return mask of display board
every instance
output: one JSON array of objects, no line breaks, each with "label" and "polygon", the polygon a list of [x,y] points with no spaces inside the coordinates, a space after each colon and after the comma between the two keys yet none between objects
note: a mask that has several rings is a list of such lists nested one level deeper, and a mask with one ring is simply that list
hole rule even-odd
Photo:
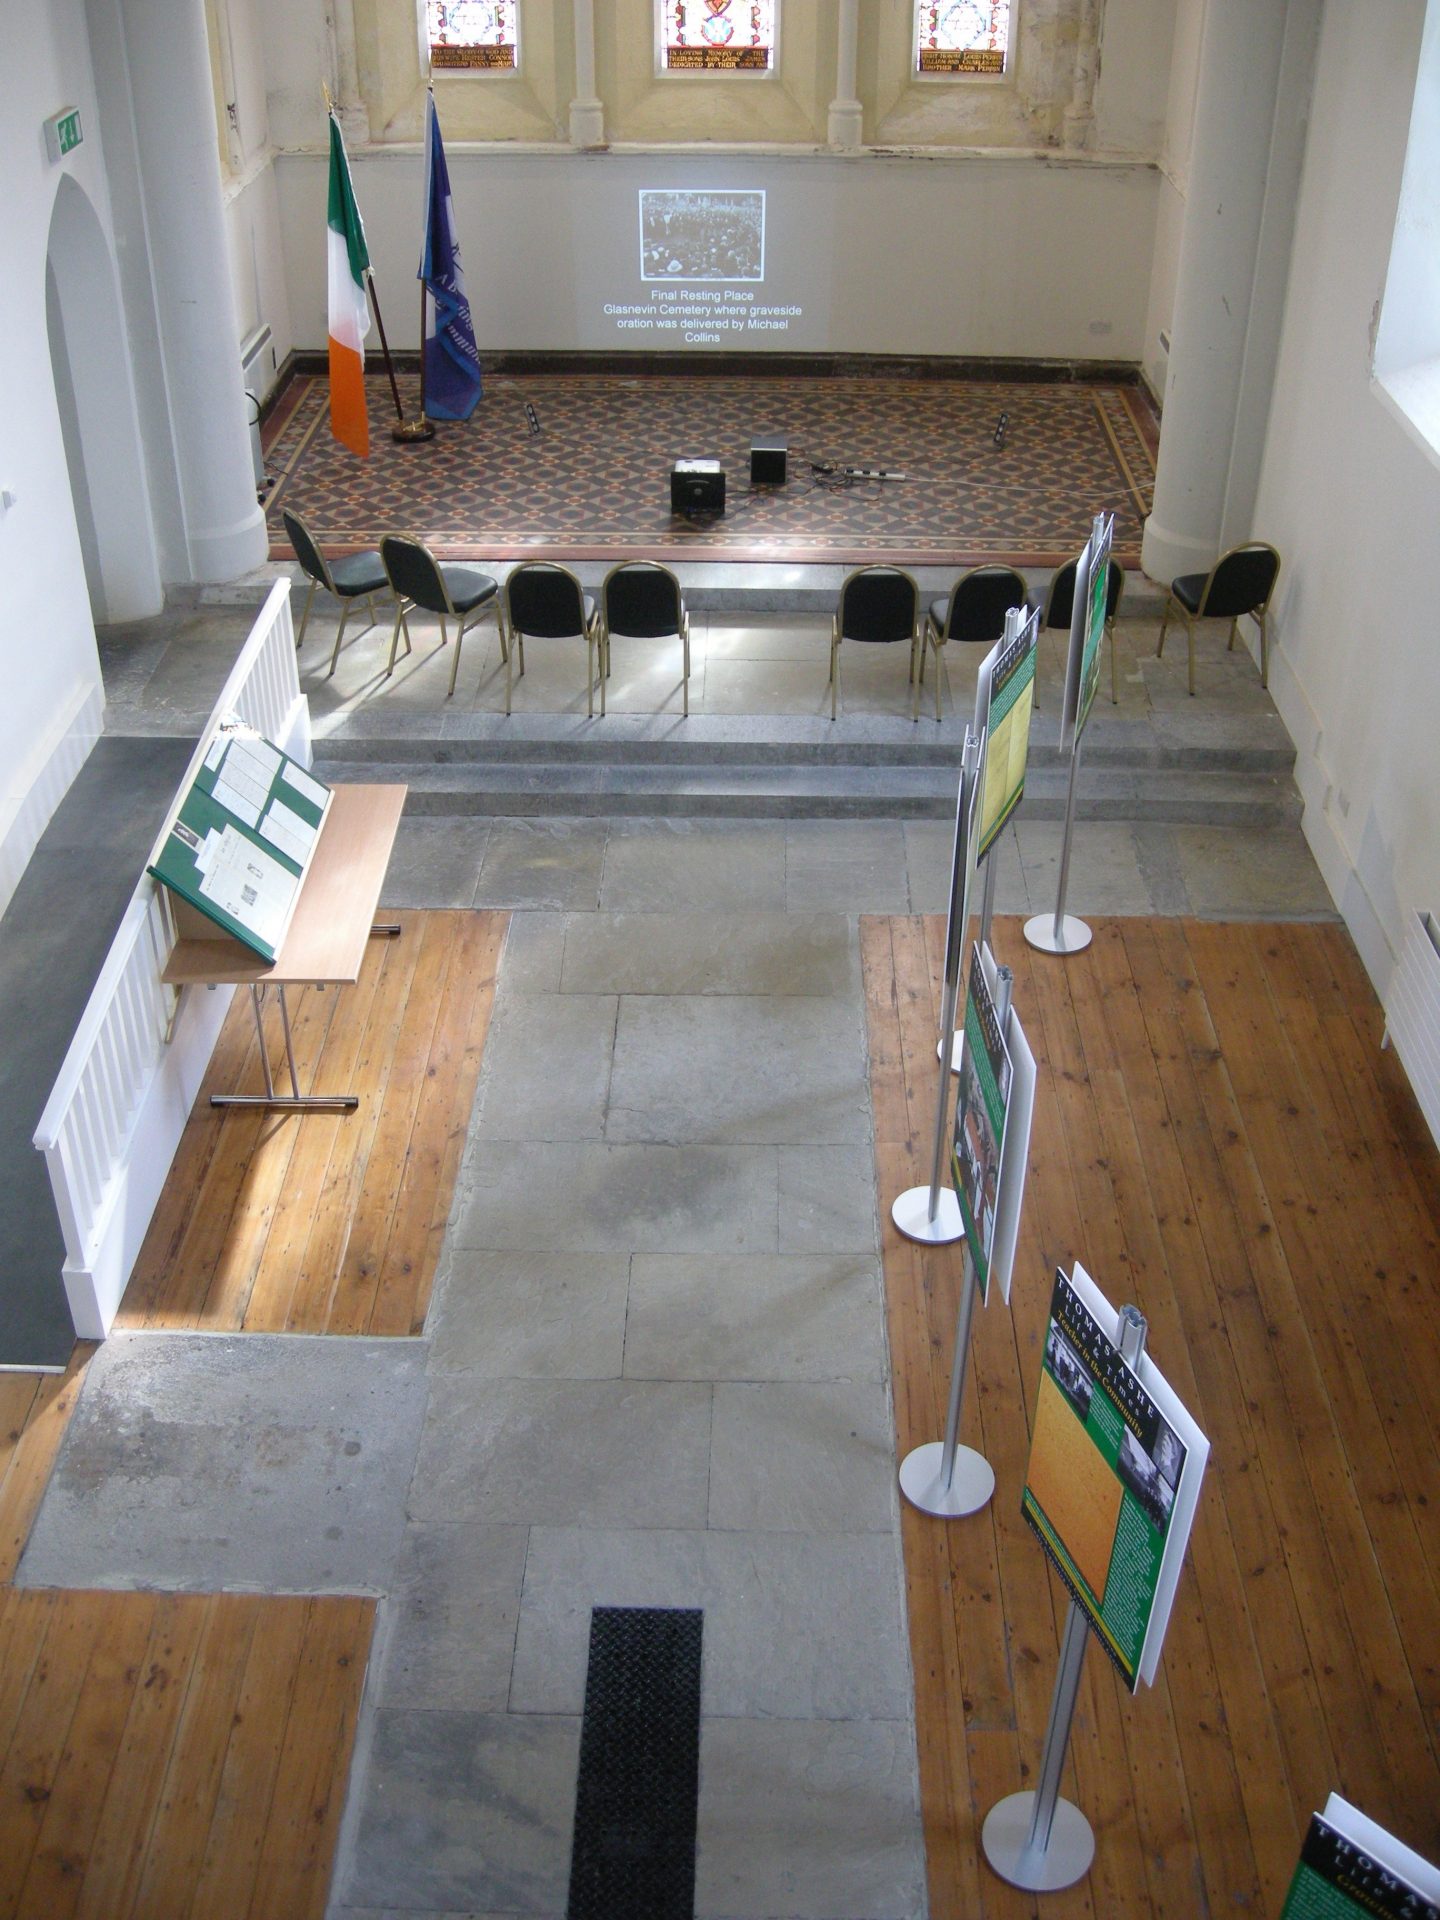
[{"label": "display board", "polygon": [[1197,1502],[1210,1444],[1146,1353],[1132,1369],[1118,1351],[1119,1316],[1078,1263],[1070,1277],[1057,1270],[1021,1510],[1132,1691],[1153,1681]]},{"label": "display board", "polygon": [[1096,515],[1090,539],[1077,562],[1061,734],[1062,747],[1074,743],[1083,732],[1092,707],[1099,680],[1108,589],[1109,562],[1113,546],[1114,515]]},{"label": "display board", "polygon": [[986,758],[977,819],[977,862],[983,859],[1023,798],[1038,657],[1039,609],[1032,609],[1013,635],[1008,634],[988,652],[981,666],[977,682],[975,731],[987,736]]},{"label": "display board", "polygon": [[1035,1061],[1013,1007],[1002,1024],[996,1005],[997,964],[987,947],[973,947],[962,1030],[963,1038],[951,1163],[952,1176],[981,1301],[987,1301],[992,1276],[1008,1303],[1026,1169],[1036,1081]]},{"label": "display board", "polygon": [[1312,1818],[1280,1920],[1420,1920],[1440,1920],[1440,1872],[1337,1794],[1330,1794],[1323,1814]]},{"label": "display board", "polygon": [[270,742],[242,725],[221,726],[214,737],[150,873],[262,958],[273,961],[286,931],[331,799],[330,789]]}]

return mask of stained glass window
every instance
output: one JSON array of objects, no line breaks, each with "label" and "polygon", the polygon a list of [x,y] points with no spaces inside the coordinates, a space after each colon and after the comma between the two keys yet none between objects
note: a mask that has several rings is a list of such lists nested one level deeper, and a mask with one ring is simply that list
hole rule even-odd
[{"label": "stained glass window", "polygon": [[425,0],[431,66],[434,71],[513,69],[517,66],[517,0]]},{"label": "stained glass window", "polygon": [[916,8],[917,30],[916,71],[927,74],[1002,74],[1007,65],[1011,7],[1010,0],[919,0]]},{"label": "stained glass window", "polygon": [[662,0],[663,61],[667,71],[730,70],[769,71],[774,63],[776,0]]}]

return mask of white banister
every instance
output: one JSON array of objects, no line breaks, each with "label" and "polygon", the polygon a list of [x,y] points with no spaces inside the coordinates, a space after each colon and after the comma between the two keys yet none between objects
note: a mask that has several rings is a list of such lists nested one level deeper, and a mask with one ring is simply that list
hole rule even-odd
[{"label": "white banister", "polygon": [[[104,1338],[118,1307],[232,994],[228,988],[179,996],[160,981],[173,936],[162,888],[142,873],[33,1137],[45,1157],[65,1245],[64,1280],[77,1336]],[[234,714],[307,766],[312,758],[308,705],[299,685],[287,581],[273,587],[212,711],[146,864],[154,861],[222,720]]]}]

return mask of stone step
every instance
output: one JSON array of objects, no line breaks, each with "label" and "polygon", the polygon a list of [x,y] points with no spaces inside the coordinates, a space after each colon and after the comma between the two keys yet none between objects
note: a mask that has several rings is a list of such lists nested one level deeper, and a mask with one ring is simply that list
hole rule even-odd
[{"label": "stone step", "polygon": [[[413,817],[577,815],[604,816],[745,816],[757,818],[954,817],[956,766],[758,762],[561,761],[553,758],[460,759],[442,764],[417,760],[353,759],[334,755],[321,746],[314,769],[326,781],[359,780],[408,783],[407,813]],[[1288,774],[1242,771],[1185,771],[1111,768],[1081,763],[1076,812],[1081,818],[1238,826],[1272,826],[1293,822],[1299,815],[1299,798]],[[1068,795],[1068,762],[1031,765],[1025,799],[1027,818],[1062,819]]]},{"label": "stone step", "polygon": [[[626,768],[723,770],[771,768],[932,770],[956,768],[963,741],[963,720],[948,716],[942,725],[874,715],[828,720],[613,713],[601,720],[569,715],[474,712],[400,713],[369,708],[316,726],[316,753],[332,763],[496,768],[509,764],[611,769],[621,779]],[[1294,745],[1274,710],[1216,714],[1213,709],[1129,719],[1097,710],[1084,736],[1084,767],[1118,772],[1224,773],[1284,777],[1293,771]],[[1059,715],[1047,709],[1032,722],[1030,764],[1036,771],[1058,761]]]}]

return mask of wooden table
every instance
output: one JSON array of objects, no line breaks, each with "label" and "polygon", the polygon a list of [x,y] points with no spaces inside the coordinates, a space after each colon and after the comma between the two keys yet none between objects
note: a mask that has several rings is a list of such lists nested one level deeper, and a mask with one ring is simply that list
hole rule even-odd
[{"label": "wooden table", "polygon": [[[289,926],[273,963],[226,935],[190,904],[171,895],[177,938],[161,978],[171,986],[247,985],[251,991],[265,1077],[265,1094],[212,1094],[211,1105],[264,1107],[275,1111],[354,1110],[359,1096],[302,1094],[298,1084],[286,995],[289,985],[353,985],[358,978],[372,931],[397,936],[398,924],[375,925],[374,916],[407,793],[405,785],[336,785]],[[276,1093],[264,1034],[263,995],[273,985],[278,993],[291,1085],[290,1095]]]}]

